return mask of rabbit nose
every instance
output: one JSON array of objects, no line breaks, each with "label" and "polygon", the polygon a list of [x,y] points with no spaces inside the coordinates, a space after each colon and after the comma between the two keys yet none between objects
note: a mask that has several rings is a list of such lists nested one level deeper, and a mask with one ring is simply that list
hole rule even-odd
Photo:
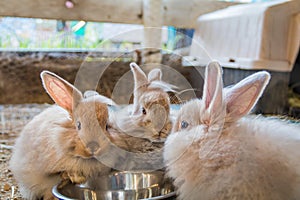
[{"label": "rabbit nose", "polygon": [[94,141],[90,142],[87,144],[87,149],[93,154],[98,151],[100,147],[98,143]]}]

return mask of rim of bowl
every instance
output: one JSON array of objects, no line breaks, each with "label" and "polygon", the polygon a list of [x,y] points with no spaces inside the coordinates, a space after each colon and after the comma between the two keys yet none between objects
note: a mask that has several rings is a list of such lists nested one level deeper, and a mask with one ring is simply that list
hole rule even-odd
[{"label": "rim of bowl", "polygon": [[[55,185],[52,189],[52,192],[55,197],[61,200],[78,200],[76,199],[70,198],[63,195],[58,191],[58,185],[60,184]],[[142,199],[138,199],[141,200],[157,200],[164,199],[175,196],[176,194],[176,192],[174,191],[172,192],[171,192],[167,194],[154,197]]]}]

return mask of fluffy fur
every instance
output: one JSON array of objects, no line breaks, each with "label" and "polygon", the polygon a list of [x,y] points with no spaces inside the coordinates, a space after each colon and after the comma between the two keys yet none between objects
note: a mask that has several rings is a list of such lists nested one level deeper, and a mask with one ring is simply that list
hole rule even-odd
[{"label": "fluffy fur", "polygon": [[[170,103],[167,91],[173,91],[173,86],[161,80],[162,75],[160,69],[154,69],[150,71],[147,77],[140,67],[134,63],[131,63],[131,71],[133,72],[134,80],[134,97],[133,104],[122,108],[117,106],[112,100],[103,97],[94,91],[87,91],[84,93],[84,97],[89,98],[93,97],[99,99],[103,102],[115,106],[109,113],[109,122],[107,128],[108,133],[107,136],[111,145],[108,146],[110,154],[105,154],[98,158],[102,162],[115,169],[122,170],[151,170],[163,168],[163,163],[162,152],[165,139],[170,132],[172,125],[169,117],[170,109]],[[110,156],[111,153],[114,157]]]},{"label": "fluffy fur", "polygon": [[130,66],[133,73],[134,79],[134,89],[133,93],[134,97],[133,101],[133,105],[115,113],[112,113],[111,122],[115,129],[135,137],[143,138],[147,139],[151,141],[159,142],[163,142],[170,132],[172,125],[169,117],[170,111],[170,101],[168,96],[167,91],[173,91],[172,85],[166,83],[161,80],[162,74],[161,69],[154,69],[149,72],[148,77],[146,75],[136,63],[131,63]]},{"label": "fluffy fur", "polygon": [[257,116],[246,116],[259,98],[268,82],[270,75],[266,72],[260,72],[248,77],[232,87],[224,89],[221,76],[221,68],[217,62],[211,62],[206,69],[206,73],[203,98],[192,100],[182,106],[172,132],[165,143],[164,159],[167,167],[168,175],[174,179],[174,183],[177,188],[179,199],[192,200],[241,199],[245,200],[256,199],[265,200],[296,199],[300,199],[300,128],[299,124],[291,124],[285,121]]},{"label": "fluffy fur", "polygon": [[86,178],[103,173],[107,173],[111,170],[96,159],[96,158],[107,146],[102,138],[107,134],[106,129],[106,125],[108,117],[107,105],[100,102],[95,98],[91,98],[83,99],[81,94],[75,87],[56,75],[50,72],[44,71],[41,75],[45,89],[58,105],[54,105],[41,113],[25,126],[16,142],[10,163],[10,167],[16,180],[17,180],[21,193],[25,199],[53,199],[51,191],[53,186],[63,179],[69,179],[73,182],[83,182]]}]

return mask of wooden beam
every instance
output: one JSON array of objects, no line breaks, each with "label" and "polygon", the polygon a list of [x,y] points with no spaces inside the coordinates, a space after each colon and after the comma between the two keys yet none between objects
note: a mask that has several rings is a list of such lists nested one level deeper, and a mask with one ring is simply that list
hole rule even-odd
[{"label": "wooden beam", "polygon": [[142,59],[143,57],[143,63],[161,63],[162,57],[161,51],[162,45],[162,37],[163,15],[163,8],[162,6],[163,0],[143,0],[143,11],[144,15],[143,17],[144,31],[143,50],[143,54]]},{"label": "wooden beam", "polygon": [[225,8],[229,6],[239,4],[235,2],[229,2],[214,0],[190,0],[186,1],[182,0],[164,0],[164,6],[163,4],[164,12],[164,24],[167,25],[176,27],[181,28],[195,28],[197,24],[197,18],[201,15],[221,9]]},{"label": "wooden beam", "polygon": [[[143,0],[113,0],[73,0],[74,4],[74,8],[67,8],[65,5],[66,0],[0,0],[0,16],[7,16],[22,17],[51,19],[70,20],[78,20],[93,21],[118,23],[139,24],[143,24]],[[179,27],[180,28],[194,28],[196,25],[196,21],[197,17],[203,14],[227,7],[236,3],[211,0],[191,0],[187,1],[179,0],[163,0],[163,13],[164,21],[163,25]]]},{"label": "wooden beam", "polygon": [[18,17],[41,18],[50,19],[73,20],[98,21],[105,22],[123,23],[134,24],[142,24],[142,0],[131,0],[127,1],[121,0],[73,0],[74,4],[74,8],[67,8],[65,5],[66,0],[0,0],[0,16],[13,16]]}]

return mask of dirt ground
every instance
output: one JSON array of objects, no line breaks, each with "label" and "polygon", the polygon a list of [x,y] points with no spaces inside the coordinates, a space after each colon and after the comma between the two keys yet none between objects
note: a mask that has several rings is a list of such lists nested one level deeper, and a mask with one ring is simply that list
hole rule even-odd
[{"label": "dirt ground", "polygon": [[22,198],[19,192],[18,187],[12,173],[9,169],[8,165],[9,161],[13,148],[15,140],[18,136],[25,124],[29,122],[33,117],[50,105],[44,104],[29,104],[27,105],[8,105],[0,106],[0,200],[21,200]]},{"label": "dirt ground", "polygon": [[[22,199],[20,193],[18,192],[18,188],[16,183],[11,172],[8,168],[8,164],[12,150],[10,145],[7,144],[13,143],[13,140],[9,139],[11,141],[7,141],[7,139],[2,139],[3,137],[1,136],[1,146],[0,153],[1,151],[0,170],[0,174],[1,190],[0,199],[6,200],[15,199]],[[5,145],[5,147],[2,146]]]}]

